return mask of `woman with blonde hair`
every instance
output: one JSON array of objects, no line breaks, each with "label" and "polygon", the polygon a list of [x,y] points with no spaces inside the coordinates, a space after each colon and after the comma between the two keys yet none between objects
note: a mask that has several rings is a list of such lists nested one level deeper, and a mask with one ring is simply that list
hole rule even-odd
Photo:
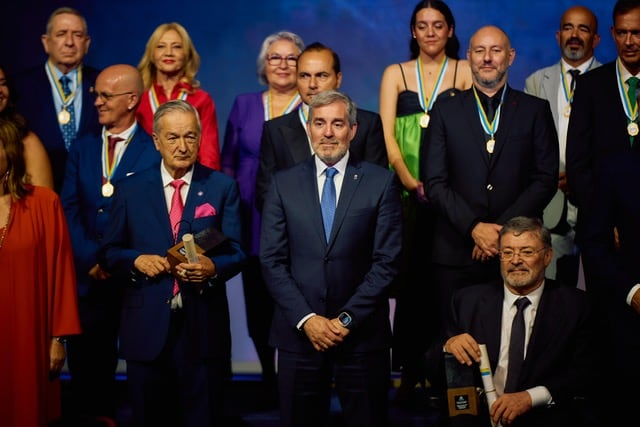
[{"label": "woman with blonde hair", "polygon": [[216,170],[220,170],[220,150],[218,126],[214,101],[209,94],[200,87],[200,83],[196,78],[200,63],[200,57],[186,29],[180,24],[175,22],[161,24],[156,28],[147,42],[145,51],[138,65],[138,69],[142,75],[145,91],[137,111],[137,119],[148,133],[152,135],[153,116],[158,106],[170,100],[177,99],[182,99],[194,106],[198,112],[202,127],[201,141],[198,159],[200,163]]}]

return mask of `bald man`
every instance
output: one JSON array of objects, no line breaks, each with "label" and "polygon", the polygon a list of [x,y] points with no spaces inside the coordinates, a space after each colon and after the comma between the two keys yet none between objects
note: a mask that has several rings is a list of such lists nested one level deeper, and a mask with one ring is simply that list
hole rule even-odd
[{"label": "bald man", "polygon": [[101,132],[81,138],[70,149],[61,196],[69,225],[75,257],[81,319],[83,334],[70,338],[67,344],[68,363],[71,374],[72,406],[83,418],[101,416],[115,418],[115,372],[117,364],[117,334],[119,325],[120,303],[124,279],[108,275],[97,262],[97,254],[109,218],[114,193],[124,178],[159,163],[160,157],[151,138],[136,121],[135,113],[143,90],[142,79],[137,69],[131,65],[119,64],[105,68],[98,76],[92,93],[101,128]]},{"label": "bald man", "polygon": [[434,272],[441,310],[441,325],[446,321],[452,293],[457,289],[476,283],[500,280],[498,237],[503,224],[513,216],[541,217],[544,207],[548,204],[556,190],[558,177],[558,141],[549,102],[508,87],[508,71],[515,58],[515,52],[507,35],[499,27],[487,26],[481,28],[471,37],[467,53],[472,72],[473,86],[457,96],[438,101],[432,110],[431,120],[421,152],[420,165],[428,196],[436,210],[436,220],[433,251]]}]

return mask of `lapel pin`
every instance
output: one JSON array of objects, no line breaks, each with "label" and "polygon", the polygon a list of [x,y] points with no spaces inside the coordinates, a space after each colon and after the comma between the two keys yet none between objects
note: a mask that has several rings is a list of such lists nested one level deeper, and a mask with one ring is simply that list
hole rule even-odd
[{"label": "lapel pin", "polygon": [[200,191],[196,194],[199,196],[203,196],[203,191]]},{"label": "lapel pin", "polygon": [[356,180],[358,179],[358,175],[356,174],[354,174],[353,179]]}]

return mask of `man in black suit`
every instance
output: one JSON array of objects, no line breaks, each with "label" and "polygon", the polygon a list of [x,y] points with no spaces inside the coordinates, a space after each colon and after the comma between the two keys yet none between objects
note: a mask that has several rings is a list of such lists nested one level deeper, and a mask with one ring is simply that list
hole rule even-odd
[{"label": "man in black suit", "polygon": [[[306,127],[310,100],[321,91],[331,89],[336,90],[341,86],[342,78],[339,56],[332,50],[318,42],[308,45],[297,59],[297,85],[302,102],[299,108],[287,114],[265,122],[263,129],[259,165],[256,184],[256,201],[258,209],[262,210],[266,193],[272,176],[275,171],[290,167],[310,157],[313,153]],[[361,159],[388,168],[388,162],[381,121],[379,114],[358,108],[357,113],[357,132],[350,146],[351,154]]]},{"label": "man in black suit", "polygon": [[[590,303],[582,290],[561,285],[545,277],[545,270],[553,258],[550,233],[538,218],[516,217],[506,222],[499,233],[500,265],[502,280],[489,284],[469,286],[454,293],[449,309],[449,315],[443,339],[435,344],[427,354],[430,368],[444,376],[443,351],[451,354],[462,364],[472,366],[479,378],[479,370],[476,364],[481,361],[480,344],[485,344],[497,397],[489,409],[484,401],[480,409],[480,415],[468,420],[464,425],[483,426],[489,425],[488,414],[496,424],[530,427],[580,425],[578,420],[583,414],[576,411],[576,402],[589,397],[591,392],[604,393],[609,391],[593,389],[592,378],[598,375],[595,365],[594,351],[593,316]],[[517,363],[511,344],[518,335],[514,321],[519,310],[523,313],[524,326],[519,348],[521,364]],[[517,300],[524,298],[523,309]]]},{"label": "man in black suit", "polygon": [[[391,333],[388,298],[389,287],[397,274],[402,243],[402,212],[399,181],[393,171],[356,158],[348,149],[357,129],[355,106],[347,96],[337,91],[325,91],[312,98],[308,127],[315,154],[296,166],[274,174],[262,213],[260,259],[266,284],[276,303],[269,343],[278,349],[278,377],[281,426],[325,426],[328,422],[332,381],[334,381],[347,426],[383,427],[388,425],[388,403]],[[325,187],[330,188],[331,172],[335,172],[333,199],[336,203],[332,222],[324,221]]]},{"label": "man in black suit", "polygon": [[548,101],[511,89],[507,83],[507,72],[516,55],[507,35],[498,27],[488,26],[480,29],[471,37],[467,55],[472,70],[473,87],[459,95],[435,103],[421,153],[421,165],[422,181],[426,183],[427,195],[437,211],[433,251],[434,272],[443,322],[446,317],[446,310],[454,290],[472,283],[480,283],[499,279],[498,236],[503,223],[515,216],[541,217],[543,210],[556,191],[559,159],[558,139]]},{"label": "man in black suit", "polygon": [[18,111],[27,119],[30,128],[42,141],[50,160],[54,177],[54,188],[58,194],[61,190],[68,151],[77,138],[99,132],[100,127],[90,92],[100,70],[83,64],[83,58],[87,54],[91,40],[88,34],[86,20],[78,10],[68,7],[57,8],[50,16],[42,40],[44,49],[48,56],[46,63],[16,75],[13,79],[16,91]]}]

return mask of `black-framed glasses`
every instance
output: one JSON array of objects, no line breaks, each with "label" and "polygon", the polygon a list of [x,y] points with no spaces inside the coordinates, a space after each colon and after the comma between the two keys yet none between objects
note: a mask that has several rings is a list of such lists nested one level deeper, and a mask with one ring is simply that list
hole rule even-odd
[{"label": "black-framed glasses", "polygon": [[517,255],[522,259],[526,260],[530,259],[543,250],[547,249],[546,246],[537,250],[530,248],[524,248],[518,251],[511,249],[505,249],[499,252],[500,259],[504,261],[509,261],[513,259]]},{"label": "black-framed glasses", "polygon": [[296,66],[297,62],[297,57],[293,55],[291,55],[284,57],[280,55],[276,54],[272,54],[274,55],[270,55],[265,59],[267,59],[267,63],[272,66],[277,66],[281,64],[283,60],[285,60],[287,65],[290,66]]},{"label": "black-framed glasses", "polygon": [[135,93],[131,91],[130,91],[119,93],[114,93],[116,94],[105,92],[100,92],[95,90],[95,88],[91,87],[90,92],[95,99],[99,98],[106,102],[107,102],[116,97],[124,95],[129,95]]}]

